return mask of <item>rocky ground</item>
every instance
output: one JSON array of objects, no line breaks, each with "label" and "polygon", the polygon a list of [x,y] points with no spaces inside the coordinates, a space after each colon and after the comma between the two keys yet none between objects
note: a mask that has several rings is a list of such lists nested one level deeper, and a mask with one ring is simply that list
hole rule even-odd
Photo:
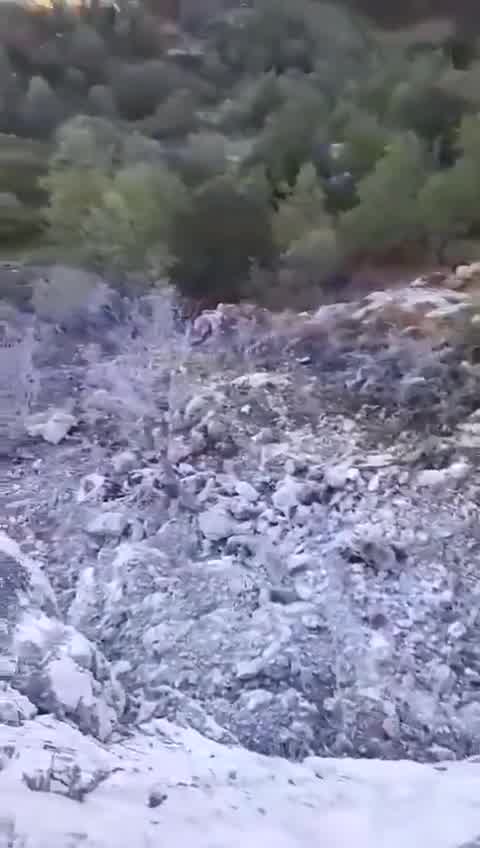
[{"label": "rocky ground", "polygon": [[474,298],[475,269],[463,270],[450,280],[421,280],[404,289],[374,294],[358,303],[321,309],[315,316],[273,317],[255,310],[225,308],[201,316],[192,328],[180,328],[167,295],[126,304],[102,286],[93,286],[91,299],[49,319],[43,294],[33,312],[4,308],[0,339],[1,434],[0,600],[2,615],[0,722],[19,729],[51,717],[108,744],[159,720],[195,730],[211,740],[293,760],[340,756],[435,762],[480,756],[480,590],[476,577],[480,559],[479,474],[480,424]]}]

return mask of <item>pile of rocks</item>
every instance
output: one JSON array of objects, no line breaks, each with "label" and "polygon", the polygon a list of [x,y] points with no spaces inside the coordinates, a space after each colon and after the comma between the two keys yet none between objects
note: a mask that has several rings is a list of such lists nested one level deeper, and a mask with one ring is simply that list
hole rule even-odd
[{"label": "pile of rocks", "polygon": [[[478,754],[480,717],[480,597],[475,583],[479,556],[477,379],[474,365],[462,364],[463,350],[405,330],[417,323],[453,324],[470,295],[416,284],[290,321],[243,309],[241,328],[231,320],[227,335],[214,328],[196,346],[167,329],[159,333],[151,306],[111,332],[108,351],[80,341],[60,371],[63,338],[35,325],[38,393],[29,407],[24,436],[3,467],[8,484],[2,506],[2,561],[5,675],[0,720],[11,722],[37,712],[51,713],[102,739],[151,720],[166,719],[197,729],[210,738],[296,759],[315,753],[437,760]],[[406,313],[393,327],[392,314]]]}]

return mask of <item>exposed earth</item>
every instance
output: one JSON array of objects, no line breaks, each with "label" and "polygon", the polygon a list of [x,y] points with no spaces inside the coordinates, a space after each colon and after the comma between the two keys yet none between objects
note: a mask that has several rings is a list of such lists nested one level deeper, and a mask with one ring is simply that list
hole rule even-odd
[{"label": "exposed earth", "polygon": [[[169,293],[127,302],[92,278],[90,298],[74,296],[63,315],[54,286],[74,278],[68,269],[54,269],[37,288],[32,309],[3,308],[0,341],[1,434],[0,595],[2,622],[0,737],[60,740],[79,731],[112,757],[105,779],[110,789],[117,746],[172,726],[222,744],[307,764],[319,757],[348,757],[440,763],[480,756],[480,672],[479,369],[476,363],[475,292],[480,269],[472,267],[321,309],[315,315],[273,316],[253,308],[221,307],[187,327],[177,321]],[[438,835],[422,844],[458,848],[473,832]],[[12,780],[19,769],[7,752],[4,765]],[[299,833],[284,845],[308,844]],[[218,837],[214,845],[238,844]],[[39,786],[52,793],[52,779]]]}]

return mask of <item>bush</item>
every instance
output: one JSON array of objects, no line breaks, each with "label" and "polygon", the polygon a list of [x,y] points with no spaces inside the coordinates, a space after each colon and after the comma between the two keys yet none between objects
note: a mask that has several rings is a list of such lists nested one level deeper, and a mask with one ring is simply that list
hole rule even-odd
[{"label": "bush", "polygon": [[273,230],[277,247],[282,254],[307,234],[324,226],[329,227],[330,221],[325,209],[325,195],[317,176],[316,170],[311,162],[302,167],[294,185],[280,205],[273,219]]},{"label": "bush", "polygon": [[409,256],[410,252],[417,252],[424,239],[417,199],[426,177],[424,155],[421,145],[415,136],[410,135],[404,138],[395,140],[377,164],[373,172],[362,179],[358,187],[359,202],[357,206],[340,217],[340,233],[345,250],[350,256],[361,255],[386,259],[391,255]]},{"label": "bush", "polygon": [[452,168],[431,175],[419,195],[419,206],[423,225],[428,235],[431,246],[438,258],[442,259],[448,244],[454,239],[466,236],[480,227],[480,208],[478,202],[480,191],[480,120],[472,117],[463,120],[459,133],[459,144],[462,154]]},{"label": "bush", "polygon": [[9,136],[0,136],[0,192],[13,194],[23,203],[27,205],[39,206],[45,202],[46,196],[40,185],[41,179],[46,175],[48,168],[48,148],[41,143]]},{"label": "bush", "polygon": [[342,68],[345,77],[350,76],[352,69],[351,64],[358,52],[364,50],[364,39],[353,17],[333,3],[316,2],[312,0],[301,0],[294,4],[287,0],[259,0],[250,12],[241,17],[233,18],[230,25],[217,32],[215,46],[223,60],[238,72],[243,71],[254,73],[267,72],[272,69],[277,73],[282,73],[292,67],[307,73],[313,71],[317,57],[322,57],[325,68],[331,77]]},{"label": "bush", "polygon": [[171,94],[164,103],[157,106],[154,115],[145,122],[145,130],[156,138],[162,138],[166,139],[185,136],[197,129],[198,122],[195,97],[190,90],[182,89]]},{"label": "bush", "polygon": [[447,246],[453,239],[468,235],[474,222],[479,220],[478,199],[480,186],[477,172],[470,161],[462,161],[450,170],[431,175],[419,195],[419,207],[421,219],[435,257],[438,261],[443,262]]},{"label": "bush", "polygon": [[353,179],[357,181],[372,171],[383,154],[392,136],[385,127],[381,125],[377,117],[361,110],[352,109],[342,129],[340,136],[343,142],[343,149],[336,164],[337,172],[347,171],[352,174]]},{"label": "bush", "polygon": [[248,80],[241,85],[234,100],[229,101],[227,108],[223,111],[222,123],[226,130],[246,130],[253,129],[259,131],[264,127],[267,118],[281,106],[284,101],[285,96],[278,78],[275,72],[271,71],[254,80]]},{"label": "bush", "polygon": [[39,210],[21,203],[15,195],[9,194],[0,194],[0,243],[5,246],[10,246],[24,243],[41,234],[43,227],[43,221],[42,216]]},{"label": "bush", "polygon": [[106,69],[108,56],[105,43],[100,35],[96,30],[89,26],[82,24],[75,29],[73,33],[69,44],[68,59],[70,64],[74,67],[84,72],[89,82],[93,84],[103,81]]},{"label": "bush", "polygon": [[214,302],[224,299],[237,300],[241,298],[251,268],[254,263],[261,265],[267,264],[272,260],[274,252],[270,210],[261,192],[249,185],[241,185],[232,175],[222,175],[209,181],[194,191],[190,208],[176,216],[172,233],[171,252],[175,259],[172,269],[172,278],[183,294]]},{"label": "bush", "polygon": [[51,159],[49,172],[43,183],[48,190],[50,199],[45,214],[52,240],[82,257],[119,269],[145,270],[154,274],[164,273],[167,264],[170,221],[187,207],[186,190],[179,178],[165,170],[160,163],[160,151],[157,143],[136,133],[124,137],[106,121],[78,118],[61,128],[58,134],[58,145]]},{"label": "bush", "polygon": [[102,84],[92,85],[88,92],[87,105],[88,111],[94,115],[109,118],[114,118],[116,114],[116,110],[115,103],[112,91],[109,87]]},{"label": "bush", "polygon": [[285,264],[300,273],[307,274],[310,280],[315,282],[322,281],[338,269],[341,263],[339,247],[334,229],[325,222],[324,228],[320,227],[307,231],[292,243],[285,255]]},{"label": "bush", "polygon": [[183,179],[190,187],[194,187],[225,172],[228,166],[227,153],[227,138],[219,133],[204,131],[199,132],[190,134],[182,151],[180,163],[180,169]]},{"label": "bush", "polygon": [[52,132],[61,122],[64,116],[61,105],[56,95],[45,80],[40,77],[33,77],[30,81],[26,95],[22,104],[20,113],[23,130],[29,137],[48,138]]},{"label": "bush", "polygon": [[57,168],[52,170],[42,183],[49,193],[49,202],[44,214],[52,241],[62,247],[70,249],[80,248],[82,229],[86,218],[92,209],[100,205],[104,194],[109,186],[109,178],[103,170],[90,166],[81,166],[62,169]]},{"label": "bush", "polygon": [[128,120],[140,120],[153,114],[160,101],[168,94],[164,87],[165,67],[163,62],[156,60],[151,60],[143,63],[119,65],[114,73],[112,84],[116,106],[120,114]]},{"label": "bush", "polygon": [[254,146],[250,160],[254,164],[260,162],[265,164],[269,178],[275,190],[282,184],[293,184],[302,165],[309,160],[316,134],[324,116],[324,103],[320,95],[309,87],[299,86],[296,96],[292,96],[278,112],[271,116],[263,132]]},{"label": "bush", "polygon": [[90,210],[83,220],[81,234],[85,254],[102,265],[121,270],[144,271],[157,278],[166,273],[172,261],[168,249],[173,219],[177,216],[188,213],[189,204],[185,188],[178,177],[160,167],[138,164],[119,171],[105,189],[97,205]]},{"label": "bush", "polygon": [[466,99],[435,84],[418,84],[405,82],[397,85],[391,94],[390,108],[388,119],[393,126],[414,131],[431,148],[437,138],[448,137],[453,129],[459,124],[462,117],[469,109],[469,105]]},{"label": "bush", "polygon": [[58,169],[77,168],[91,168],[109,172],[120,161],[123,139],[121,131],[106,119],[79,115],[62,125],[56,134],[54,151],[50,161],[50,169],[54,171]]}]

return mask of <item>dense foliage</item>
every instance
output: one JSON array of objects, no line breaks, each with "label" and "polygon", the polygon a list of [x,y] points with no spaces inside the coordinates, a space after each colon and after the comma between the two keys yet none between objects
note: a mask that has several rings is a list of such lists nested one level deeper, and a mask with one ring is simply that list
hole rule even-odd
[{"label": "dense foliage", "polygon": [[470,32],[465,51],[452,50],[452,30],[435,22],[388,34],[358,15],[359,4],[314,0],[261,0],[195,23],[196,34],[180,34],[163,25],[152,3],[115,9],[96,3],[75,11],[59,5],[52,9],[29,9],[4,2],[0,10],[0,243],[7,252],[39,238],[85,262],[112,267],[118,272],[140,271],[153,280],[171,277],[184,293],[209,299],[242,298],[264,270],[265,290],[256,296],[282,302],[280,288],[287,277],[305,288],[305,303],[317,300],[319,290],[358,262],[442,261],[454,254],[459,239],[474,241],[479,236],[480,142],[480,48]]}]

